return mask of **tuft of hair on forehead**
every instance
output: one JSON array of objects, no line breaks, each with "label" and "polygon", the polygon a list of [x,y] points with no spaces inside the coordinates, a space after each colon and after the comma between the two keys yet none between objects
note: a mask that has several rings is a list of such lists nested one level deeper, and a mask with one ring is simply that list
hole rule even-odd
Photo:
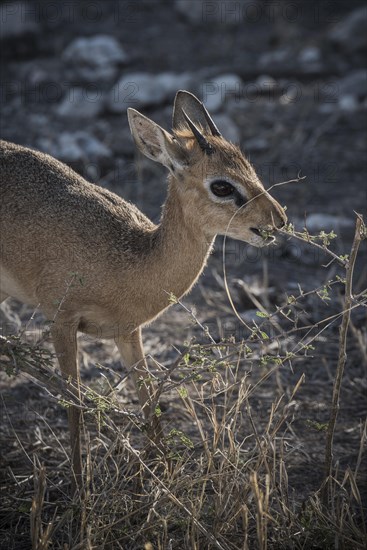
[{"label": "tuft of hair on forehead", "polygon": [[[213,147],[215,160],[234,170],[241,170],[248,173],[252,173],[253,169],[251,164],[246,158],[240,148],[236,145],[228,141],[222,136],[214,136],[205,132],[203,128],[198,124],[198,129],[202,132],[204,136]],[[194,163],[202,161],[208,157],[203,153],[192,132],[188,127],[183,126],[174,130],[174,134],[178,141],[181,141],[193,157],[192,160]]]},{"label": "tuft of hair on forehead", "polygon": [[[185,125],[174,129],[173,132],[174,136],[189,153],[190,154],[191,162],[194,164],[203,160],[203,153],[197,141],[190,128]],[[198,128],[204,135],[203,129],[198,124]]]},{"label": "tuft of hair on forehead", "polygon": [[[182,139],[187,140],[191,140],[195,141],[195,138],[190,128],[189,128],[185,125],[186,126],[181,126],[178,128],[174,128],[173,132],[175,136],[178,140]],[[199,127],[200,131],[202,131],[201,127],[200,129]]]}]

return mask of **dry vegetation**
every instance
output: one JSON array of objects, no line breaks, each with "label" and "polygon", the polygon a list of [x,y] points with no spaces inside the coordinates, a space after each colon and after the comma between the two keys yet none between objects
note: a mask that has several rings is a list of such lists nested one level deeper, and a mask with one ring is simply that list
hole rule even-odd
[{"label": "dry vegetation", "polygon": [[[83,386],[85,481],[85,494],[71,498],[68,491],[70,478],[65,427],[52,421],[45,410],[37,442],[26,437],[30,426],[13,426],[5,405],[4,422],[14,441],[2,480],[3,492],[0,530],[1,548],[64,549],[252,549],[364,549],[366,544],[366,498],[363,449],[366,443],[366,417],[353,418],[354,428],[358,426],[357,442],[341,463],[341,440],[348,431],[341,426],[345,419],[339,415],[345,363],[352,349],[357,358],[360,380],[366,375],[366,331],[355,320],[355,315],[367,308],[367,289],[353,287],[353,272],[360,243],[366,236],[366,226],[357,215],[355,239],[349,256],[340,256],[329,249],[333,234],[322,233],[316,237],[287,228],[287,234],[323,251],[328,263],[326,269],[333,265],[333,277],[310,291],[283,296],[283,303],[270,310],[266,302],[247,291],[258,310],[257,319],[249,325],[234,311],[249,336],[239,341],[230,337],[218,342],[199,321],[200,315],[179,303],[174,307],[183,308],[195,328],[196,337],[184,343],[168,366],[150,359],[150,375],[158,384],[156,414],[161,414],[158,402],[169,402],[173,407],[166,421],[167,449],[166,456],[147,446],[142,418],[119,402],[117,393],[127,380],[101,365],[98,383]],[[73,394],[54,369],[54,360],[45,336],[35,344],[30,343],[21,335],[1,337],[1,366],[12,377],[29,376],[47,387],[49,398],[42,404],[53,411],[74,401]],[[320,341],[324,344],[338,337],[336,353],[331,351],[326,380],[315,379],[315,385],[327,384],[332,395],[324,407],[324,418],[302,417],[302,386],[318,360],[315,349]],[[314,451],[300,438],[299,419],[318,439],[316,462],[310,458]],[[23,469],[11,466],[11,453],[23,456]],[[313,309],[316,302],[327,306],[316,320]]]}]

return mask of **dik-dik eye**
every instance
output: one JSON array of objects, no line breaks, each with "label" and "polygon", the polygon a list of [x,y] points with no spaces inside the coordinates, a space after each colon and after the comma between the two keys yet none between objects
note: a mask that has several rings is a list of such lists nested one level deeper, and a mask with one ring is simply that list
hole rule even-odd
[{"label": "dik-dik eye", "polygon": [[238,189],[236,186],[225,180],[216,180],[210,183],[210,192],[218,199],[213,199],[219,202],[223,202],[220,200],[221,198],[224,202],[228,201],[232,201],[236,206],[240,208],[246,204],[247,200],[242,190]]},{"label": "dik-dik eye", "polygon": [[235,187],[231,184],[228,182],[224,180],[219,180],[211,183],[210,188],[213,194],[218,197],[222,198],[223,197],[229,197],[234,195],[236,191]]}]

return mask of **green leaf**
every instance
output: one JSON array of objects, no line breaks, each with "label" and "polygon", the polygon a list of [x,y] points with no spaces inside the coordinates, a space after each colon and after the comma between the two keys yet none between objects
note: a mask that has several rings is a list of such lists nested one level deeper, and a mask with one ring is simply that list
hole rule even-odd
[{"label": "green leaf", "polygon": [[188,392],[186,388],[181,387],[181,388],[178,389],[178,391],[179,395],[183,398],[186,398],[188,396]]}]

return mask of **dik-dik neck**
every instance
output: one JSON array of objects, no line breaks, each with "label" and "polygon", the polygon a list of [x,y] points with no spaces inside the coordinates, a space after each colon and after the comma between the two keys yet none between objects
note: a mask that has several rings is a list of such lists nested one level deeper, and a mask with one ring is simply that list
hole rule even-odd
[{"label": "dik-dik neck", "polygon": [[177,297],[182,296],[194,283],[204,267],[212,246],[214,238],[207,237],[204,232],[198,214],[194,211],[195,205],[192,205],[193,209],[183,208],[182,198],[180,196],[179,182],[171,180],[169,184],[168,195],[163,210],[161,221],[154,234],[152,244],[152,274],[158,283],[160,288],[172,293]]}]

